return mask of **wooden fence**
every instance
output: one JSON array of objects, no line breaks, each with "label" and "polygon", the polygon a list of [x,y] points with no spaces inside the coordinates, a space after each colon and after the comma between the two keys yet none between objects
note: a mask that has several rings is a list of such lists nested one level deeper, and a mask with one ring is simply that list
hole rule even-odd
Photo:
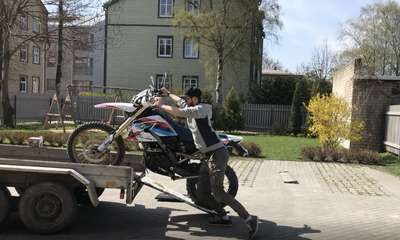
[{"label": "wooden fence", "polygon": [[386,151],[399,155],[400,143],[400,105],[389,105],[385,114],[386,122],[385,120],[384,142],[384,146]]},{"label": "wooden fence", "polygon": [[[271,127],[274,123],[278,123],[285,127],[287,127],[290,114],[290,106],[286,105],[271,105],[249,104],[242,104],[243,115],[245,119],[245,131],[265,132],[269,131]],[[42,122],[44,121],[49,110],[53,95],[44,94],[22,93],[10,93],[11,104],[16,110],[14,117],[16,123],[27,122]],[[77,122],[98,121],[108,121],[111,113],[111,109],[99,109],[92,107],[96,104],[110,102],[115,102],[115,98],[113,97],[72,96],[71,100]],[[113,122],[119,122],[118,120],[122,119],[116,116],[123,116],[123,111],[117,111],[114,115]],[[301,111],[304,124],[307,112],[303,106]],[[64,114],[70,114],[72,109],[66,106]],[[60,95],[60,102],[63,103],[66,95]],[[130,102],[131,98],[124,98],[121,102]],[[57,109],[55,105],[51,113],[57,113]],[[2,107],[0,104],[0,119],[2,119]],[[59,117],[52,117],[51,121],[57,121]],[[66,119],[67,121],[73,119]]]}]

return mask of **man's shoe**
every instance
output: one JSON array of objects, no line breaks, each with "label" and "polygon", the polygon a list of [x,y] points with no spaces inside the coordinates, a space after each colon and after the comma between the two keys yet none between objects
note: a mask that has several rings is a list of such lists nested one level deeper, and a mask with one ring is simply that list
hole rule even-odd
[{"label": "man's shoe", "polygon": [[257,232],[258,228],[258,217],[253,215],[252,214],[252,219],[246,222],[246,224],[249,228],[250,229],[249,234],[249,238],[252,239],[253,239]]},{"label": "man's shoe", "polygon": [[221,218],[218,218],[214,220],[208,221],[208,225],[214,226],[229,227],[233,225],[231,219],[230,221],[230,217],[228,220],[225,220]]}]

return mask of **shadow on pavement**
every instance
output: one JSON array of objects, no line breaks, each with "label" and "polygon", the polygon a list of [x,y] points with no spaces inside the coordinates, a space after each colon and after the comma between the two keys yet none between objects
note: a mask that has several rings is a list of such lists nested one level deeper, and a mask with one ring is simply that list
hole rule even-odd
[{"label": "shadow on pavement", "polygon": [[[186,215],[171,217],[171,225],[178,227],[170,230],[179,231],[191,231],[189,235],[208,237],[219,237],[239,239],[248,239],[248,229],[243,220],[238,217],[231,217],[234,227],[215,227],[207,225],[207,221],[213,217],[204,214],[200,215]],[[256,236],[254,239],[264,240],[269,239],[310,239],[299,236],[306,233],[320,233],[320,230],[313,229],[305,224],[303,228],[297,228],[286,226],[280,226],[273,222],[261,219],[259,219],[259,228]],[[197,230],[189,230],[191,229],[199,229]]]}]

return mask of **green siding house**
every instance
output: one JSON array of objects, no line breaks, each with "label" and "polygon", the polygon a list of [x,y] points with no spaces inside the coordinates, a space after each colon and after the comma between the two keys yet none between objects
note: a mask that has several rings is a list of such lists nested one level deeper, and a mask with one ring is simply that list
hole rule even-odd
[{"label": "green siding house", "polygon": [[[163,85],[172,91],[178,92],[188,86],[195,86],[201,88],[215,89],[216,73],[206,79],[204,63],[201,50],[197,47],[197,42],[185,40],[171,24],[170,19],[174,17],[172,9],[181,7],[189,1],[193,3],[200,1],[188,0],[112,0],[104,6],[106,13],[106,33],[107,41],[105,52],[105,86],[143,89],[148,87],[150,76],[154,77],[159,87]],[[225,65],[223,79],[223,97],[233,87],[244,92],[248,89],[251,80],[258,82],[261,77],[261,61],[256,64],[250,62],[229,62]],[[165,82],[161,81],[165,72],[169,76]],[[261,36],[257,48],[262,50],[262,41]],[[195,9],[188,8],[188,11],[195,11]]]}]

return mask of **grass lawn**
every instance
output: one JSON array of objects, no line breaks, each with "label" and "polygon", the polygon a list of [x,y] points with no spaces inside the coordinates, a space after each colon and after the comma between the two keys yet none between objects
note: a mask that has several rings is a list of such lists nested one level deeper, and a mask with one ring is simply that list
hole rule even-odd
[{"label": "grass lawn", "polygon": [[243,137],[245,142],[252,142],[256,143],[260,145],[262,149],[261,155],[267,159],[276,160],[291,160],[291,161],[300,159],[300,152],[303,147],[308,146],[319,146],[319,140],[315,138],[310,138],[296,137],[286,136],[264,135],[238,135]]}]

